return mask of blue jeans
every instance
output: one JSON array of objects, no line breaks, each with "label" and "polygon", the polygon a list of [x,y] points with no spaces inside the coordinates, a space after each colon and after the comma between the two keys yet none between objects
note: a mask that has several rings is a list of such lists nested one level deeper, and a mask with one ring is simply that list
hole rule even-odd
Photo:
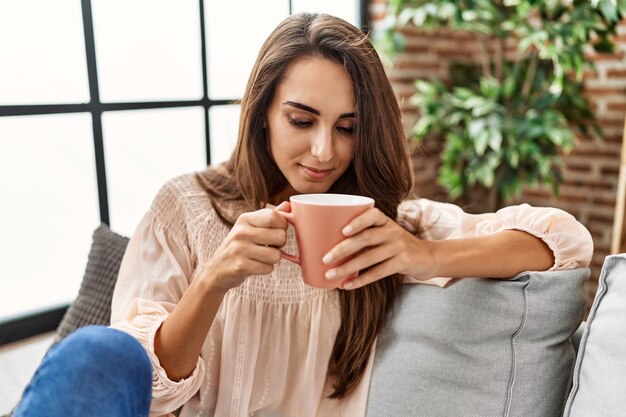
[{"label": "blue jeans", "polygon": [[102,326],[90,326],[81,328],[73,333],[49,350],[23,394],[22,398],[15,411],[14,417],[140,417],[148,417],[151,398],[152,371],[150,362],[144,348],[131,336],[123,332]]}]

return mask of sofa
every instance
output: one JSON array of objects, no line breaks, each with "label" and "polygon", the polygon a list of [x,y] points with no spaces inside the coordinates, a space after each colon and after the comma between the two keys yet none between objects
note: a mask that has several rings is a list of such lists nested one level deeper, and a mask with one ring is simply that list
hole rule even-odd
[{"label": "sofa", "polygon": [[[441,417],[585,417],[626,415],[626,254],[607,256],[600,278],[599,287],[587,321],[583,322],[585,311],[584,283],[589,277],[589,269],[554,272],[524,272],[508,279],[459,279],[446,288],[423,285],[405,285],[387,326],[378,339],[367,409],[367,417],[402,417],[406,416]],[[56,332],[57,342],[78,328],[89,324],[109,324],[111,297],[128,238],[114,233],[103,223],[95,232],[79,294],[66,313]]]}]

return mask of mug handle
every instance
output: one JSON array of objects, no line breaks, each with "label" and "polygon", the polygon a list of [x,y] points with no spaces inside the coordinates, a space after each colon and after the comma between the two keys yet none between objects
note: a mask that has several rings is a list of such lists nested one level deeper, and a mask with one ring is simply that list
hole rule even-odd
[{"label": "mug handle", "polygon": [[[299,265],[301,265],[301,260],[299,256],[293,255],[286,252],[280,249],[281,257]],[[274,209],[276,212],[283,217],[292,225],[294,225],[294,218],[292,213],[279,209],[280,205]]]}]

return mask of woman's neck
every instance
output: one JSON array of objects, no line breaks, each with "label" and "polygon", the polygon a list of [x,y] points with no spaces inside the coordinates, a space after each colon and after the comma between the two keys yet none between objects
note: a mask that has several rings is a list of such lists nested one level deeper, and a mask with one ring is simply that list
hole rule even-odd
[{"label": "woman's neck", "polygon": [[296,190],[291,187],[291,185],[287,185],[284,189],[269,198],[269,204],[276,206],[285,201],[289,201],[289,197],[299,194]]}]

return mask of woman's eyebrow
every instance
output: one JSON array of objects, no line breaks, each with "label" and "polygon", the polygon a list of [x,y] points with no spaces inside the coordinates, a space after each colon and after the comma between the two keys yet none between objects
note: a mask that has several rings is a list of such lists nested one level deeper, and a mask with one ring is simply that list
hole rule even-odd
[{"label": "woman's eyebrow", "polygon": [[320,111],[309,106],[304,104],[292,101],[287,101],[282,104],[287,105],[288,105],[299,109],[305,111],[312,113],[319,116],[321,115]]},{"label": "woman's eyebrow", "polygon": [[[284,105],[288,105],[299,109],[305,111],[309,112],[318,116],[322,113],[318,110],[307,105],[298,102],[290,101],[286,101],[282,104]],[[345,113],[340,115],[338,119],[345,118],[351,118],[355,117],[355,112],[350,112],[352,113]]]}]

